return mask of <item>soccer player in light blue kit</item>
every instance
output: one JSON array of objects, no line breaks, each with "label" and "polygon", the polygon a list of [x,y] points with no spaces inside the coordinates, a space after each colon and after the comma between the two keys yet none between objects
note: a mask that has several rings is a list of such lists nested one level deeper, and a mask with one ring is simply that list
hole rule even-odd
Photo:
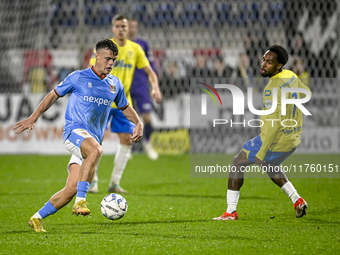
[{"label": "soccer player in light blue kit", "polygon": [[101,145],[108,116],[113,102],[121,109],[126,117],[136,125],[133,131],[132,138],[132,142],[138,142],[142,138],[143,132],[143,125],[137,114],[129,104],[125,95],[124,87],[118,78],[110,74],[111,71],[118,54],[118,48],[110,39],[103,39],[96,44],[96,62],[93,67],[84,70],[76,71],[71,74],[43,99],[33,114],[28,118],[17,123],[14,128],[17,135],[25,130],[28,132],[33,129],[35,123],[41,115],[55,103],[58,98],[70,93],[70,97],[68,103],[65,115],[65,124],[63,138],[65,146],[73,154],[67,167],[69,174],[65,187],[51,197],[49,201],[37,212],[30,219],[29,224],[37,232],[46,232],[43,228],[42,223],[42,219],[56,212],[71,201],[76,194],[76,199],[72,209],[72,214],[87,216],[91,212],[87,207],[86,196],[95,172],[95,167],[101,157],[103,149]]}]

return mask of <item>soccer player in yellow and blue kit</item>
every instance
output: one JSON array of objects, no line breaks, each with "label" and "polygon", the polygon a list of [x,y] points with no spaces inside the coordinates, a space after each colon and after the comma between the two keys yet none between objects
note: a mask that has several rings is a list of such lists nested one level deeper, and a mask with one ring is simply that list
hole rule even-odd
[{"label": "soccer player in yellow and blue kit", "polygon": [[[275,166],[280,171],[266,171],[273,182],[281,188],[291,200],[294,205],[297,218],[301,217],[306,214],[306,210],[308,206],[305,200],[300,197],[293,185],[279,166],[288,157],[292,154],[300,143],[300,138],[302,130],[303,118],[301,110],[292,104],[287,105],[285,119],[281,115],[281,88],[285,87],[294,88],[302,88],[307,90],[311,93],[309,88],[303,84],[296,74],[289,70],[283,69],[288,60],[288,53],[282,46],[276,45],[272,45],[264,55],[260,72],[263,77],[270,77],[269,82],[265,88],[263,94],[263,110],[268,110],[273,105],[273,88],[277,88],[277,109],[271,114],[261,116],[262,125],[260,134],[244,144],[243,148],[233,160],[234,172],[230,172],[228,181],[227,202],[228,207],[224,214],[219,217],[214,218],[214,220],[238,220],[238,215],[236,210],[240,194],[240,189],[243,185],[244,177],[243,169],[247,166],[255,163],[272,170]],[[291,98],[300,98],[304,97],[304,93],[286,93]],[[281,123],[283,119],[287,120],[284,127]]]},{"label": "soccer player in yellow and blue kit", "polygon": [[[134,74],[135,68],[144,69],[148,76],[152,89],[151,96],[155,99],[157,103],[161,103],[162,97],[159,88],[157,77],[143,51],[140,45],[127,39],[128,31],[128,20],[124,15],[118,14],[112,18],[112,31],[114,36],[111,40],[118,46],[119,53],[115,63],[112,69],[111,74],[118,77],[124,85],[126,95],[131,106],[132,104],[130,93],[130,89]],[[120,181],[131,153],[131,149],[132,145],[131,136],[134,126],[122,113],[122,112],[113,105],[108,120],[111,132],[117,133],[120,140],[120,144],[117,150],[114,161],[114,166],[109,185],[108,193],[127,193],[127,191],[120,187]],[[89,192],[96,193],[98,192],[98,176],[97,170]],[[94,64],[95,60],[91,57],[90,65]]]}]

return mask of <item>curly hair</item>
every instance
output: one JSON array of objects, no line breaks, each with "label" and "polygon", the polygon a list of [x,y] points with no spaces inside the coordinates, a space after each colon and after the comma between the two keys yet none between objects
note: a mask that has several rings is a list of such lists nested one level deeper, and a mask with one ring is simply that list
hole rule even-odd
[{"label": "curly hair", "polygon": [[268,50],[273,52],[277,55],[277,59],[279,63],[283,64],[283,66],[288,62],[289,56],[287,51],[282,46],[278,45],[272,45]]},{"label": "curly hair", "polygon": [[115,43],[114,44],[112,40],[108,39],[103,39],[97,43],[96,46],[96,51],[97,53],[99,49],[107,49],[112,51],[113,55],[117,56],[118,54],[118,48],[116,44]]}]

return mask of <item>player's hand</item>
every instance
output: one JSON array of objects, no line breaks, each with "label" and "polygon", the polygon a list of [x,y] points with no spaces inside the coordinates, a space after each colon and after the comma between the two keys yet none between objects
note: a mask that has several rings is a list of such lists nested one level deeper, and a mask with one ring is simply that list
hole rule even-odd
[{"label": "player's hand", "polygon": [[255,156],[254,161],[256,164],[261,165],[265,163],[265,161],[261,160]]},{"label": "player's hand", "polygon": [[160,104],[162,100],[162,95],[160,91],[158,90],[154,90],[154,88],[151,92],[151,96],[156,102],[156,103]]},{"label": "player's hand", "polygon": [[35,124],[35,122],[30,118],[32,117],[28,118],[17,123],[15,125],[13,128],[15,130],[15,134],[18,134],[24,131],[24,129],[25,131],[26,129],[28,134],[33,128]]},{"label": "player's hand", "polygon": [[131,136],[132,142],[136,142],[136,143],[140,141],[142,139],[143,135],[143,123],[141,122],[139,122],[135,127],[133,131],[132,138]]}]

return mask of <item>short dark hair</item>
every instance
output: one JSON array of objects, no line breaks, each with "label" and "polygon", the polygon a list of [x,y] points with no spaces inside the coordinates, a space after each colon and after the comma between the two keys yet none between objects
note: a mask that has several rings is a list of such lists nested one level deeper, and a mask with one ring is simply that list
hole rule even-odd
[{"label": "short dark hair", "polygon": [[127,19],[125,20],[129,20],[125,15],[121,14],[119,14],[115,15],[112,19],[112,26],[114,23],[114,21],[122,20]]},{"label": "short dark hair", "polygon": [[108,39],[103,39],[99,41],[96,45],[96,52],[98,52],[98,50],[103,49],[107,49],[112,51],[113,55],[117,56],[118,54],[118,48],[116,44],[115,43],[114,44],[112,40]]},{"label": "short dark hair", "polygon": [[277,59],[279,63],[283,64],[283,66],[288,62],[289,56],[287,51],[282,46],[278,45],[272,45],[268,50],[273,52],[277,55]]}]

